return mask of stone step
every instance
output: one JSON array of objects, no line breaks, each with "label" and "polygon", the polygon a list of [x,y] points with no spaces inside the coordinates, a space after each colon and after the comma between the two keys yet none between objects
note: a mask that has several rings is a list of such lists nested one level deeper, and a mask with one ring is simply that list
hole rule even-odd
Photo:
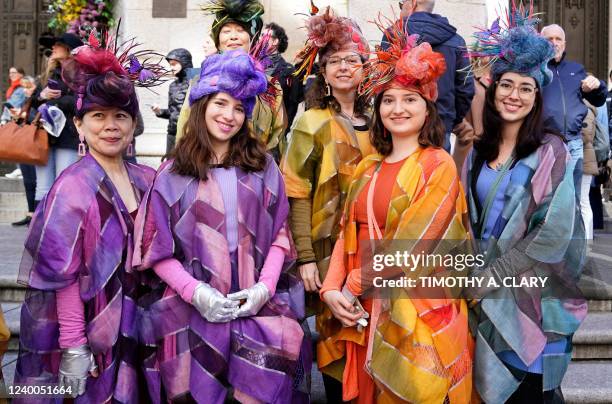
[{"label": "stone step", "polygon": [[597,301],[608,301],[612,300],[612,238],[606,237],[596,241],[591,250],[588,254],[579,284],[581,290],[583,294],[587,299]]},{"label": "stone step", "polygon": [[590,312],[587,316],[575,334],[573,338],[574,349],[573,354],[573,359],[612,359],[612,312]]},{"label": "stone step", "polygon": [[25,192],[0,192],[0,208],[26,209],[27,209],[27,202]]},{"label": "stone step", "polygon": [[25,208],[0,208],[0,224],[9,224],[18,221],[22,219],[26,216],[28,210],[26,206]]},{"label": "stone step", "polygon": [[572,361],[562,383],[562,391],[567,404],[608,404],[612,402],[612,361]]},{"label": "stone step", "polygon": [[17,352],[7,351],[2,358],[2,371],[5,384],[13,384],[17,358]]},{"label": "stone step", "polygon": [[22,179],[10,179],[2,176],[0,179],[0,192],[25,192],[23,183]]},{"label": "stone step", "polygon": [[587,299],[588,307],[588,311],[591,312],[612,312],[612,300],[593,300],[589,299],[588,301]]}]

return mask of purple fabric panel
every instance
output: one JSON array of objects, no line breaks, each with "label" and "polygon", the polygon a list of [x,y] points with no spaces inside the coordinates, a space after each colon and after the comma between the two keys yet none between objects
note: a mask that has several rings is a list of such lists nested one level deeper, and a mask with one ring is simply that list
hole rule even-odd
[{"label": "purple fabric panel", "polygon": [[[283,272],[279,275],[275,295],[257,316],[224,324],[209,323],[191,306],[183,301],[173,289],[166,287],[156,291],[149,305],[140,318],[141,342],[157,346],[157,355],[149,357],[145,362],[150,391],[161,394],[161,388],[171,397],[177,397],[189,391],[197,402],[223,401],[225,390],[221,382],[223,375],[230,375],[239,385],[234,386],[246,392],[256,386],[263,401],[283,403],[291,400],[295,374],[303,346],[303,332],[296,319],[303,315],[304,302],[303,285],[287,271],[295,256],[287,227],[288,203],[281,174],[271,158],[263,172],[248,173],[236,168],[238,205],[239,270],[241,287],[247,287],[256,282],[273,243],[279,238],[285,238],[277,243],[289,252],[283,260]],[[208,282],[224,294],[229,290],[232,268],[226,234],[225,211],[220,187],[213,177],[206,181],[199,181],[171,173],[172,160],[160,167],[153,186],[139,212],[136,227],[134,266],[145,269],[172,256],[180,261],[184,269],[197,280]],[[232,370],[234,362],[240,370]]]},{"label": "purple fabric panel", "polygon": [[237,221],[238,217],[237,210],[238,212],[237,184],[236,171],[234,167],[226,168],[219,167],[211,169],[211,174],[219,186],[221,192],[225,214],[224,218],[226,222],[226,228],[228,247],[229,251],[231,252],[235,250],[237,246],[238,230],[238,225]]},{"label": "purple fabric panel", "polygon": [[[20,269],[20,278],[34,288],[28,292],[22,310],[20,345],[15,382],[32,384],[56,383],[61,353],[59,349],[59,326],[57,316],[56,289],[61,288],[69,279],[79,284],[81,300],[85,303],[85,316],[88,343],[92,348],[101,373],[100,377],[88,379],[87,393],[75,402],[103,402],[113,396],[118,378],[133,386],[138,384],[135,373],[137,345],[135,328],[137,307],[134,302],[140,292],[136,286],[145,283],[145,278],[139,279],[126,272],[124,256],[129,253],[132,228],[132,220],[113,184],[93,157],[86,156],[61,174],[36,214],[37,220],[26,240],[26,250]],[[140,199],[153,179],[153,169],[126,163],[127,171]],[[54,250],[63,251],[67,259],[62,263],[53,258],[58,253]],[[118,375],[118,363],[128,365],[133,371],[124,370]],[[126,395],[119,388],[117,399]],[[130,324],[120,330],[120,324]],[[124,390],[133,395],[134,391]]]}]

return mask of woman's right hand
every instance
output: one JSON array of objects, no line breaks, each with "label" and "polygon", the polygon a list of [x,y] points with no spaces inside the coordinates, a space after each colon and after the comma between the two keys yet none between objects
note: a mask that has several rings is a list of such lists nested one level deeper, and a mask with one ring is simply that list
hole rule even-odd
[{"label": "woman's right hand", "polygon": [[306,292],[316,292],[320,289],[322,285],[317,264],[315,262],[311,262],[299,266],[298,268],[300,276],[303,281]]},{"label": "woman's right hand", "polygon": [[64,387],[72,397],[76,397],[85,393],[88,376],[97,377],[99,373],[92,353],[88,345],[83,345],[64,349],[62,353],[59,370],[59,385]]},{"label": "woman's right hand", "polygon": [[232,300],[226,297],[217,290],[206,283],[200,282],[196,287],[192,299],[192,304],[207,321],[217,323],[228,322],[234,319],[234,315],[241,302]]},{"label": "woman's right hand", "polygon": [[355,309],[355,308],[339,290],[331,290],[324,293],[321,299],[327,304],[335,318],[341,322],[343,326],[348,327],[356,326],[358,320],[363,317],[364,313]]},{"label": "woman's right hand", "polygon": [[61,97],[61,90],[56,90],[48,88],[50,87],[45,87],[41,92],[39,97],[41,100],[45,100],[56,99],[60,97]]}]

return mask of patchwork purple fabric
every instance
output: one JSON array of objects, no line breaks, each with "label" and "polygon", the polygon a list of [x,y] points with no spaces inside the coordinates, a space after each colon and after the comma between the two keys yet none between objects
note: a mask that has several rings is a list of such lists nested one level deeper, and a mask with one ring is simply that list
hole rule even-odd
[{"label": "patchwork purple fabric", "polygon": [[[79,281],[81,299],[85,302],[86,335],[100,372],[99,378],[88,378],[85,394],[76,399],[77,403],[105,402],[110,399],[130,403],[148,401],[139,358],[138,331],[138,300],[147,289],[145,275],[131,270],[133,220],[108,176],[94,158],[87,155],[62,173],[38,208],[30,227],[20,268],[19,281],[33,289],[28,292],[21,313],[20,350],[16,368],[15,383],[34,385],[45,383],[57,385],[61,351],[58,340],[59,336],[55,291]],[[143,196],[154,178],[154,171],[148,167],[126,163],[126,167],[138,200]],[[52,399],[27,399],[27,402],[63,402],[62,398]]]},{"label": "patchwork purple fabric", "polygon": [[[288,236],[284,242],[289,254],[286,258],[275,294],[257,315],[224,323],[211,323],[205,320],[194,307],[183,301],[175,291],[165,285],[153,292],[144,311],[140,326],[142,342],[157,349],[144,361],[153,402],[190,397],[198,402],[223,403],[226,397],[228,383],[245,394],[267,403],[289,403],[307,400],[309,367],[312,362],[309,343],[299,323],[304,315],[304,291],[302,283],[289,273],[295,254]],[[270,156],[264,172],[247,173],[237,167],[238,217],[238,245],[233,263],[227,245],[225,215],[221,192],[213,177],[206,181],[171,173],[173,161],[168,161],[160,167],[153,186],[139,212],[137,222],[134,264],[140,270],[150,268],[159,261],[173,257],[181,262],[187,272],[197,279],[208,283],[225,295],[230,291],[233,264],[238,267],[238,282],[241,290],[255,284],[272,243],[283,228],[289,233],[287,219],[289,208],[281,173]]]}]

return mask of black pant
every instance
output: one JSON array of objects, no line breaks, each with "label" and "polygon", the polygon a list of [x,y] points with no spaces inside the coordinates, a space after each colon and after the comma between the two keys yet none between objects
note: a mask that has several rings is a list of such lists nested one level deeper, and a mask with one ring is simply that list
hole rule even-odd
[{"label": "black pant", "polygon": [[604,229],[603,208],[601,190],[601,185],[597,185],[592,187],[591,185],[589,195],[590,204],[593,214],[593,229]]},{"label": "black pant", "polygon": [[555,390],[543,391],[543,375],[541,374],[525,372],[519,369],[517,369],[506,364],[510,371],[519,379],[522,377],[522,381],[518,388],[506,402],[506,404],[561,404],[565,403],[560,387]]},{"label": "black pant", "polygon": [[35,199],[36,183],[36,173],[34,165],[23,164],[19,164],[19,167],[22,173],[24,186],[25,189],[28,207],[28,212],[34,212],[36,207]]}]

